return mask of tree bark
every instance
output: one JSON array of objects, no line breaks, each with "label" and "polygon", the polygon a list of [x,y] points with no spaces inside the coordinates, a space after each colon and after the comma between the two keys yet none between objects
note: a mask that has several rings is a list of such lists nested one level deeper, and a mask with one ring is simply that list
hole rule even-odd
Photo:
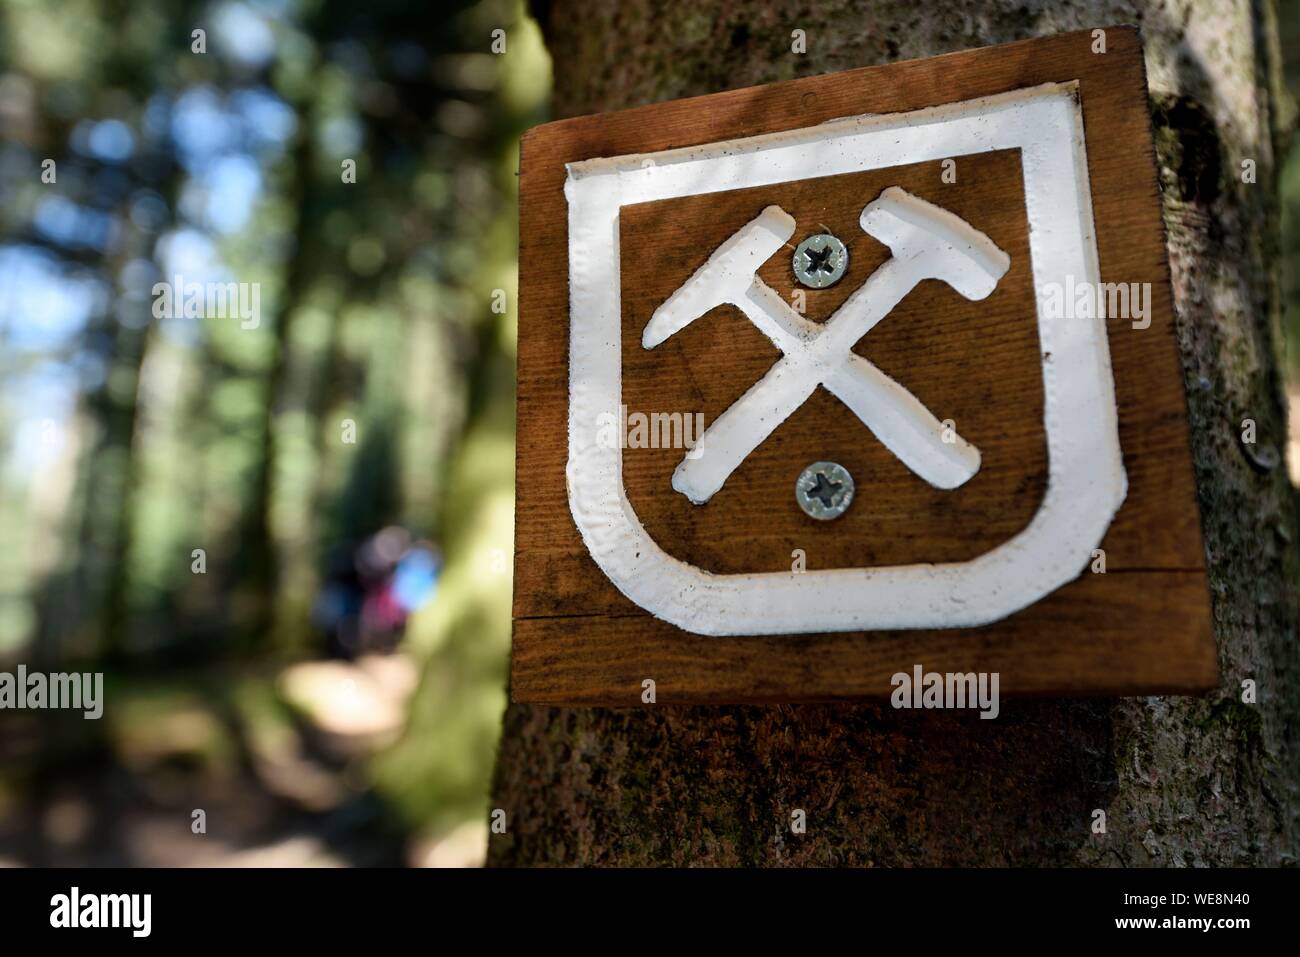
[{"label": "tree bark", "polygon": [[[944,865],[1266,865],[1293,861],[1297,849],[1298,693],[1296,501],[1278,457],[1287,433],[1275,350],[1279,300],[1275,265],[1281,89],[1274,12],[1267,0],[1095,0],[1070,4],[1017,0],[962,0],[936,5],[904,0],[798,6],[707,0],[666,17],[652,0],[601,6],[562,0],[538,9],[554,59],[556,114],[579,114],[1120,22],[1140,24],[1146,49],[1180,344],[1184,363],[1221,669],[1220,688],[1202,697],[1012,701],[992,723],[971,714],[894,711],[886,704],[615,710],[508,707],[491,804],[507,812],[508,831],[491,839],[489,864]],[[807,31],[807,55],[791,54],[791,29]],[[1243,418],[1257,422],[1258,445],[1240,442]],[[805,810],[807,833],[791,834],[791,813]],[[1242,183],[1242,160],[1257,163],[1257,183]],[[1257,682],[1258,703],[1242,702],[1244,680]],[[1106,833],[1093,833],[1094,810],[1106,811]]]}]

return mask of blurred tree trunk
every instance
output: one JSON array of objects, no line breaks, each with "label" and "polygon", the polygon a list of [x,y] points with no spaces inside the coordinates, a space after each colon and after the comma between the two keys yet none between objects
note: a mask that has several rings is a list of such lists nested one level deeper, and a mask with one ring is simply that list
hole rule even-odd
[{"label": "blurred tree trunk", "polygon": [[[1066,5],[984,0],[922,5],[909,0],[805,6],[799,14],[765,3],[706,0],[669,22],[651,0],[605,6],[562,1],[537,7],[554,58],[556,114],[573,115],[1120,22],[1140,24],[1146,46],[1180,340],[1185,368],[1219,646],[1222,686],[1204,697],[1009,702],[996,722],[939,712],[903,713],[876,704],[791,707],[654,708],[621,711],[512,706],[507,710],[492,804],[507,811],[508,833],[491,838],[491,864],[712,864],[1181,865],[1274,864],[1293,860],[1296,852],[1300,651],[1296,640],[1296,511],[1294,495],[1276,455],[1286,435],[1275,353],[1278,150],[1284,113],[1273,10],[1260,0],[1099,0]],[[1237,439],[1242,418],[1254,418],[1261,439],[1248,459]],[[1242,704],[1240,683],[1249,677],[1259,684],[1258,705]],[[789,52],[793,28],[807,31],[807,55]],[[1242,160],[1258,163],[1258,184],[1241,183]],[[794,809],[806,810],[807,833],[789,833]],[[1106,811],[1107,834],[1091,834],[1092,811]]]},{"label": "blurred tree trunk", "polygon": [[[97,334],[109,344],[104,356],[107,371],[100,386],[86,397],[83,408],[96,427],[96,440],[78,471],[85,475],[79,516],[78,564],[74,571],[71,616],[62,606],[70,597],[59,589],[46,596],[45,631],[40,650],[43,660],[56,661],[66,651],[97,654],[107,663],[121,664],[129,655],[131,619],[130,592],[141,465],[137,440],[141,415],[141,378],[156,335],[157,321],[152,314],[153,298],[141,298],[122,310],[121,305],[134,291],[118,285],[116,304],[94,319]],[[101,264],[107,274],[118,278],[129,260],[151,256],[160,230],[136,228],[129,232],[128,247]],[[163,195],[171,207],[179,191],[178,169],[172,163],[163,163],[152,178],[139,184]],[[97,641],[91,646],[81,640],[82,628],[95,632]],[[128,219],[125,200],[115,211],[122,222]],[[64,630],[71,624],[73,630],[70,643]]]},{"label": "blurred tree trunk", "polygon": [[[77,614],[68,617],[63,610],[69,596],[58,588],[45,601],[45,632],[38,652],[42,661],[55,661],[67,651],[81,655],[92,653],[114,661],[122,655],[126,609],[125,588],[132,530],[132,483],[135,474],[134,443],[137,423],[139,378],[146,352],[147,327],[124,324],[110,309],[102,318],[102,332],[108,342],[104,382],[84,400],[84,409],[96,428],[94,444],[83,456],[83,481],[77,549],[79,557],[71,582],[74,601],[81,605]],[[86,642],[82,628],[94,629],[95,642]]]},{"label": "blurred tree trunk", "polygon": [[[311,248],[321,227],[315,216],[315,157],[310,130],[301,130],[294,148],[289,200],[295,210],[294,253],[288,263],[282,298],[276,311],[271,361],[263,392],[260,448],[242,535],[238,582],[248,616],[240,624],[246,648],[266,647],[274,629],[276,599],[280,582],[280,567],[272,515],[280,450],[277,434],[277,419],[283,410],[288,380],[288,366],[293,324],[309,284],[309,276],[317,268]],[[299,115],[311,116],[310,104],[299,104]]]}]

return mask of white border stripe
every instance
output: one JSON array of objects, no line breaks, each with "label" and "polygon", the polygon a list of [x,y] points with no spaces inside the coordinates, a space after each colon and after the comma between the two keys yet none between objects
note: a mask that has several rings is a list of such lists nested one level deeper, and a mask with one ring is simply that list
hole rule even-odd
[{"label": "white border stripe", "polygon": [[1024,530],[990,551],[967,562],[777,573],[716,575],[670,556],[646,533],[627,498],[622,482],[621,449],[604,447],[596,439],[603,412],[617,417],[621,395],[621,330],[618,212],[623,205],[882,168],[1010,148],[1021,150],[1036,306],[1048,283],[1100,282],[1077,83],[1055,84],[910,113],[848,118],[801,130],[648,154],[589,160],[569,165],[570,311],[569,501],[573,516],[592,557],[622,593],[651,613],[690,632],[707,635],[751,635],[851,630],[971,627],[998,620],[1036,601],[1081,574],[1127,494],[1104,318],[1048,321],[1037,311],[1043,361],[1044,415],[1049,457],[1049,485],[1039,510]]}]

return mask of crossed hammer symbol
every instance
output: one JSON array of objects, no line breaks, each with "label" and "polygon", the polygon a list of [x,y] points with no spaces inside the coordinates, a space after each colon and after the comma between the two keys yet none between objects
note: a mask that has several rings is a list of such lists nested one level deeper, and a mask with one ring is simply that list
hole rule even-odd
[{"label": "crossed hammer symbol", "polygon": [[779,206],[769,206],[717,248],[704,265],[657,309],[643,332],[642,346],[650,350],[719,304],[732,303],[784,354],[767,373],[714,421],[674,472],[672,486],[696,504],[707,502],[745,458],[822,385],[849,407],[882,443],[917,475],[938,488],[957,488],[980,469],[980,451],[942,424],[913,394],[851,349],[924,279],[942,279],[968,300],[979,301],[992,294],[1011,260],[994,242],[959,217],[897,187],[889,187],[861,211],[860,228],[890,248],[891,254],[822,326],[804,318],[757,275],[757,269],[791,239],[796,221]]}]

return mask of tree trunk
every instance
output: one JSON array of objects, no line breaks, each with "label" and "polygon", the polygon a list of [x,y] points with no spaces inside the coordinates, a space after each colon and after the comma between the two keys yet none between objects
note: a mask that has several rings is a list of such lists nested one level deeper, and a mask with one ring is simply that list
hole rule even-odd
[{"label": "tree trunk", "polygon": [[[612,710],[511,706],[506,713],[492,805],[507,811],[508,833],[492,836],[489,864],[946,865],[1240,865],[1285,863],[1296,855],[1300,649],[1296,642],[1296,502],[1277,454],[1287,435],[1274,342],[1279,308],[1275,270],[1281,87],[1273,10],[1266,0],[1095,0],[1067,5],[1023,0],[962,0],[936,5],[904,0],[791,8],[756,2],[706,0],[667,18],[654,1],[595,6],[562,0],[539,10],[554,59],[556,114],[579,114],[1120,22],[1140,24],[1146,48],[1180,342],[1184,363],[1221,669],[1221,687],[1203,697],[1010,701],[993,723],[969,714],[894,711],[886,704]],[[1257,422],[1258,445],[1239,442],[1243,417]],[[807,55],[789,52],[794,28],[807,31]],[[1242,703],[1242,681],[1256,681],[1259,703]],[[791,813],[806,811],[806,834],[791,834]],[[1242,183],[1242,161],[1257,163],[1257,183]],[[1106,813],[1106,834],[1092,833],[1095,808]]]}]

